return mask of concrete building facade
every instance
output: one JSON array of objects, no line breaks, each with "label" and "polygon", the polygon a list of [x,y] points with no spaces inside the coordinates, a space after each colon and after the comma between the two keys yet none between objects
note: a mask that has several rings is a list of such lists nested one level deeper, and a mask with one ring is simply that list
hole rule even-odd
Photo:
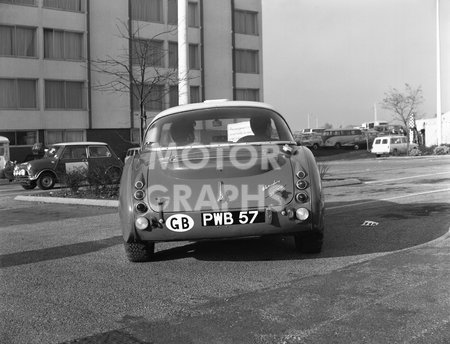
[{"label": "concrete building facade", "polygon": [[[138,144],[141,119],[139,109],[130,92],[113,91],[100,85],[111,85],[117,76],[102,72],[97,61],[113,60],[118,62],[114,67],[122,74],[128,70],[139,72],[133,62],[135,41],[149,42],[165,53],[157,64],[146,71],[148,81],[155,74],[165,73],[177,68],[177,0],[0,0],[0,135],[8,137],[11,143],[11,159],[20,161],[31,152],[32,145],[38,141],[47,145],[63,141],[104,141],[110,143],[117,154],[123,157],[128,147]],[[261,0],[186,0],[187,4],[190,103],[220,98],[242,100],[263,100]],[[164,79],[155,91],[154,97],[145,104],[147,120],[166,108],[177,105],[177,84]]]}]

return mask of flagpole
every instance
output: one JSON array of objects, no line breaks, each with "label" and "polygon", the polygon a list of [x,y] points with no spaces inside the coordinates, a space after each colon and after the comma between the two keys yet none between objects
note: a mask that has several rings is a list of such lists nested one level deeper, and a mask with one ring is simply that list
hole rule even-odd
[{"label": "flagpole", "polygon": [[442,144],[442,122],[441,99],[441,90],[440,67],[440,32],[439,9],[439,0],[436,0],[436,84],[437,82],[436,89],[436,101],[437,123],[437,144],[440,145]]}]

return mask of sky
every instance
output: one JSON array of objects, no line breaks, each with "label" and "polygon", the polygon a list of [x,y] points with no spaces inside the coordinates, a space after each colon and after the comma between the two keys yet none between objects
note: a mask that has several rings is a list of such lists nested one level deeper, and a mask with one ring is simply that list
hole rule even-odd
[{"label": "sky", "polygon": [[[393,121],[392,114],[380,106],[386,92],[393,88],[403,91],[406,83],[414,87],[421,87],[425,101],[418,108],[417,118],[429,118],[436,115],[436,0],[262,0],[264,101],[272,105],[284,115],[293,130],[317,126],[321,127],[327,122],[335,128],[358,125],[375,119]],[[450,93],[450,0],[440,0],[441,44],[441,82],[442,112],[449,111]]]}]

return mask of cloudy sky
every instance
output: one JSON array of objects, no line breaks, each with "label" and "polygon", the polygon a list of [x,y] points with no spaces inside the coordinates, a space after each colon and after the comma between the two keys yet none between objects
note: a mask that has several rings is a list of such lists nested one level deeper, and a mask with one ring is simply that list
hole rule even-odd
[{"label": "cloudy sky", "polygon": [[[309,116],[310,127],[329,123],[336,127],[360,124],[374,119],[374,103],[378,119],[392,120],[392,115],[379,105],[385,93],[391,87],[403,90],[405,83],[422,88],[425,101],[419,108],[419,113],[431,118],[436,112],[436,0],[263,0],[263,31],[264,101],[273,105],[284,114],[293,130],[307,128]],[[441,51],[446,60],[450,60],[450,0],[441,0],[441,27],[449,33],[445,35],[441,32]],[[450,93],[449,63],[445,61],[441,75],[445,86],[442,91],[443,111],[449,111],[449,97],[444,92]]]}]

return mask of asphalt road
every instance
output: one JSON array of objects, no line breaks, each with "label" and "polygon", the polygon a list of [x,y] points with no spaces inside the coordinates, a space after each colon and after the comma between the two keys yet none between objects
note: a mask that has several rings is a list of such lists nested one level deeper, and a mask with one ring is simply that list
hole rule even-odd
[{"label": "asphalt road", "polygon": [[[28,193],[14,185],[0,185],[0,293],[1,343],[306,343],[450,343],[450,242],[450,159],[446,157],[430,158],[389,158],[331,162],[320,162],[328,167],[326,195],[326,234],[323,252],[317,255],[298,255],[291,238],[272,238],[194,243],[165,243],[157,245],[156,262],[133,265],[125,259],[116,209],[107,208],[14,201],[14,195]],[[343,186],[332,186],[335,180],[360,179],[361,183]]]}]

